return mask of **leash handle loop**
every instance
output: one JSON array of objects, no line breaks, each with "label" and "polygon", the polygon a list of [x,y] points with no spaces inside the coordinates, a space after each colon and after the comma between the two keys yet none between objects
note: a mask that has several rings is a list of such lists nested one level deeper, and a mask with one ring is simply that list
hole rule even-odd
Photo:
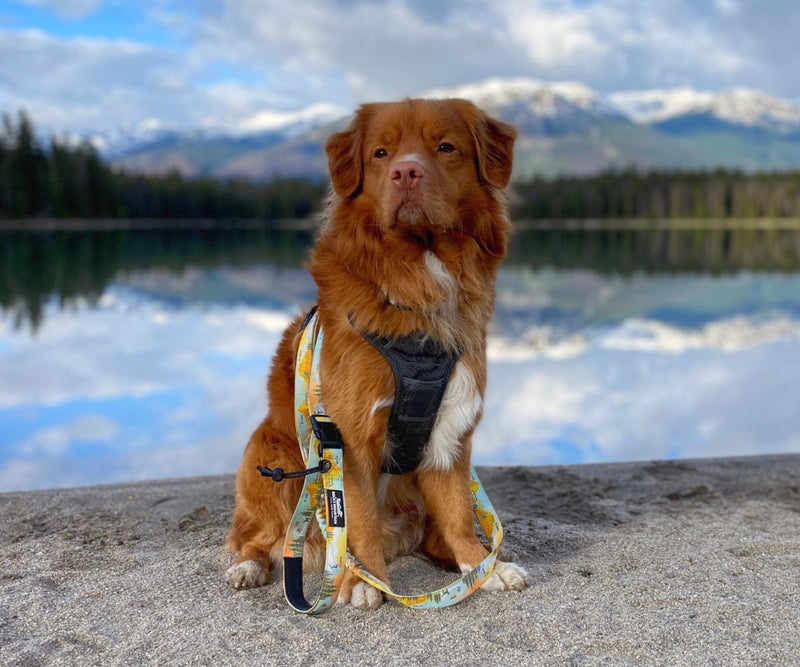
[{"label": "leash handle loop", "polygon": [[[335,601],[344,578],[346,567],[346,537],[344,487],[342,474],[343,456],[343,442],[337,428],[330,418],[323,414],[319,377],[319,361],[323,337],[313,312],[304,324],[296,360],[295,412],[297,432],[303,458],[309,469],[320,468],[320,473],[306,475],[299,500],[289,524],[284,543],[284,593],[289,604],[297,611],[313,615],[322,613],[331,607]],[[326,541],[327,549],[321,588],[314,603],[308,603],[303,590],[303,551],[307,533],[314,517]]]},{"label": "leash handle loop", "polygon": [[[306,477],[299,501],[289,525],[284,545],[284,591],[286,599],[295,610],[313,615],[323,613],[334,603],[344,577],[346,562],[346,535],[344,505],[344,489],[342,475],[342,446],[334,444],[335,446],[322,446],[322,464],[327,464],[327,471]],[[303,590],[303,550],[307,532],[315,517],[328,544],[321,588],[314,603],[308,603]],[[313,458],[318,458],[316,448],[312,448],[313,456],[309,458],[309,463],[314,463]],[[316,419],[330,421],[327,416],[315,415]],[[337,547],[331,551],[331,543]]]}]

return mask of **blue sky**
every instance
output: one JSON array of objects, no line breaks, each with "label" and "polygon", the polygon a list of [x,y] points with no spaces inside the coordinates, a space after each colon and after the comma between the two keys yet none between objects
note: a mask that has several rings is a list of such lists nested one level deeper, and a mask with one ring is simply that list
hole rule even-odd
[{"label": "blue sky", "polygon": [[81,37],[100,39],[124,39],[166,48],[188,47],[189,43],[171,30],[149,12],[143,11],[138,3],[122,2],[35,2],[9,1],[0,4],[3,8],[2,17],[4,27],[19,31],[30,30],[40,30],[52,36],[67,39]]},{"label": "blue sky", "polygon": [[712,91],[741,85],[797,101],[800,91],[800,53],[795,46],[800,29],[800,14],[791,0],[752,2],[741,0],[660,0],[656,3],[630,0],[371,0],[294,0],[146,0],[138,4],[119,0],[4,0],[0,2],[0,110],[12,111],[25,106],[40,126],[56,132],[107,133],[146,126],[188,128],[233,126],[263,111],[293,111],[316,105],[345,111],[366,100],[389,99],[492,77],[528,77],[546,80],[579,80],[601,92],[683,86]]}]

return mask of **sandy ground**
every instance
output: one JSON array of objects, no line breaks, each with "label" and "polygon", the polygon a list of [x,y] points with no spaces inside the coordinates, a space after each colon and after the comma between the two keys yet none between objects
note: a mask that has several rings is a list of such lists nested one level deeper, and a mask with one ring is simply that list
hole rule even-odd
[{"label": "sandy ground", "polygon": [[[478,593],[460,604],[440,611],[413,611],[391,602],[372,613],[341,606],[316,619],[296,614],[284,603],[280,583],[239,593],[226,588],[222,575],[231,557],[221,549],[233,503],[233,478],[227,476],[0,495],[0,665],[78,664],[83,665],[417,664],[628,665],[800,665],[800,455],[768,457],[540,468],[487,468],[479,471],[506,527],[507,543],[532,575],[532,587],[523,593]],[[451,576],[409,557],[389,569],[397,590],[413,591],[445,582]]]}]

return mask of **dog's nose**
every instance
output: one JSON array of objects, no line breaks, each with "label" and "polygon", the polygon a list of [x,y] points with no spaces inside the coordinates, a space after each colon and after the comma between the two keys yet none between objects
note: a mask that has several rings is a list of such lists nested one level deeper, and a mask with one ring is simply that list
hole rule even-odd
[{"label": "dog's nose", "polygon": [[416,187],[425,175],[425,170],[421,164],[412,160],[404,160],[396,163],[392,168],[390,175],[390,179],[395,186],[402,189],[408,189]]}]

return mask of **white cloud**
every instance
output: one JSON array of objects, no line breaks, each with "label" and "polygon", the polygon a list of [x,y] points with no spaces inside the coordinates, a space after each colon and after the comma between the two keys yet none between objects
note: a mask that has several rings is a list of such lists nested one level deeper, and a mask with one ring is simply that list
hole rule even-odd
[{"label": "white cloud", "polygon": [[609,349],[678,354],[694,349],[715,349],[729,352],[746,349],[783,339],[800,339],[800,322],[788,317],[782,316],[771,318],[764,321],[755,321],[750,317],[740,315],[709,323],[697,329],[685,329],[653,320],[633,318],[627,320],[601,339],[601,345]]},{"label": "white cloud", "polygon": [[154,117],[175,117],[170,108],[178,101],[180,91],[171,73],[180,70],[180,57],[168,51],[128,41],[79,38],[67,40],[33,30],[18,31],[2,30],[0,34],[0,79],[5,83],[0,89],[0,108],[11,110],[21,107],[27,108],[36,120],[51,130],[64,131],[69,130],[82,131],[101,130]]},{"label": "white cloud", "polygon": [[476,431],[474,452],[477,463],[535,465],[565,462],[594,462],[693,457],[733,456],[799,451],[795,363],[800,362],[800,345],[797,339],[729,352],[712,349],[688,351],[682,354],[655,355],[647,351],[607,350],[596,344],[577,357],[555,361],[546,358],[491,364],[484,419]]},{"label": "white cloud", "polygon": [[[385,0],[373,2],[246,0],[215,0],[201,5],[172,3],[141,11],[181,46],[151,46],[113,37],[59,37],[39,31],[4,29],[0,36],[0,109],[28,108],[37,122],[51,131],[108,132],[125,124],[134,128],[148,119],[167,127],[221,127],[268,112],[289,112],[322,103],[348,109],[364,100],[397,98],[435,88],[497,77],[527,76],[547,80],[575,78],[602,92],[688,85],[704,91],[743,85],[795,98],[799,62],[791,45],[800,28],[800,15],[789,2],[774,0],[745,4],[727,0],[706,4],[682,0],[647,3],[631,0],[578,3],[561,0],[530,2],[515,0],[422,3],[415,0]],[[77,18],[97,9],[98,0],[42,0],[36,3]]]},{"label": "white cloud", "polygon": [[169,49],[125,40],[89,38],[82,37],[66,39],[35,30],[18,31],[0,30],[0,110],[14,111],[19,108],[27,109],[37,125],[56,133],[76,132],[85,134],[151,130],[161,128],[216,128],[229,126],[258,111],[295,104],[297,100],[279,96],[262,82],[221,81],[217,83],[202,83],[203,73],[209,64]]},{"label": "white cloud", "polygon": [[56,426],[38,430],[23,442],[12,447],[19,453],[27,456],[36,455],[56,456],[68,452],[70,445],[73,441],[88,442],[108,442],[118,435],[120,428],[118,424],[103,414],[84,413],[69,422]]},{"label": "white cloud", "polygon": [[[487,50],[499,53],[504,35],[491,4],[478,2],[450,6],[434,21],[407,2],[398,1],[345,3],[333,1],[290,3],[255,0],[227,1],[217,20],[197,25],[195,37],[196,48],[205,58],[218,57],[260,73],[265,83],[292,98],[302,97],[307,101],[332,102],[349,106],[366,99],[383,99],[418,93],[446,81],[452,83],[452,70],[458,70],[460,79],[488,76],[494,67],[484,56]],[[220,55],[219,44],[226,44],[225,52]],[[482,45],[481,51],[474,49],[477,42]]]},{"label": "white cloud", "polygon": [[740,5],[738,0],[714,0],[714,5],[718,12],[722,14],[732,16],[738,14],[740,10]]},{"label": "white cloud", "polygon": [[[209,383],[208,390],[217,393],[217,372],[207,367],[209,355],[222,354],[234,360],[264,356],[265,365],[256,372],[263,374],[284,328],[290,321],[289,313],[264,313],[256,308],[245,306],[232,307],[223,313],[208,313],[200,306],[177,310],[155,301],[124,294],[104,299],[97,309],[78,303],[74,312],[49,309],[43,325],[34,339],[21,332],[11,333],[11,349],[0,358],[0,409],[36,405],[57,405],[78,397],[91,400],[144,397],[201,380]],[[186,339],[187,332],[192,332],[191,342]]]},{"label": "white cloud", "polygon": [[630,89],[638,84],[645,88],[693,82],[698,87],[710,80],[715,82],[711,87],[715,89],[732,83],[745,73],[749,61],[740,41],[732,40],[713,14],[704,13],[696,4],[675,0],[644,5],[636,0],[613,0],[576,6],[569,2],[502,2],[510,33],[526,48],[532,66],[537,73],[544,72],[543,76],[578,78],[601,90]]},{"label": "white cloud", "polygon": [[48,458],[46,459],[11,459],[0,467],[0,488],[5,492],[21,491],[61,486],[78,486],[85,482],[78,476],[70,475],[68,470],[65,475],[62,468],[57,477],[53,477],[53,472],[57,467],[57,459]]},{"label": "white cloud", "polygon": [[[7,346],[0,358],[0,410],[66,415],[58,424],[33,431],[24,441],[3,443],[5,454],[0,460],[0,489],[15,490],[130,480],[232,472],[236,468],[249,435],[266,414],[265,382],[271,358],[291,314],[248,306],[209,310],[201,305],[177,309],[123,290],[107,294],[95,309],[82,302],[65,311],[50,303],[43,325],[34,339],[24,331],[5,331]],[[98,412],[104,404],[122,401],[148,410],[137,419],[124,412],[123,423]],[[76,441],[103,448],[103,470],[97,470],[93,457],[71,451]],[[157,406],[165,395],[170,403],[162,410]]]},{"label": "white cloud", "polygon": [[611,46],[608,42],[602,42],[590,15],[565,8],[554,10],[529,2],[508,2],[505,7],[510,34],[523,48],[531,60],[533,66],[555,74],[567,70],[573,70],[577,67],[585,68],[605,59],[609,54]]}]

